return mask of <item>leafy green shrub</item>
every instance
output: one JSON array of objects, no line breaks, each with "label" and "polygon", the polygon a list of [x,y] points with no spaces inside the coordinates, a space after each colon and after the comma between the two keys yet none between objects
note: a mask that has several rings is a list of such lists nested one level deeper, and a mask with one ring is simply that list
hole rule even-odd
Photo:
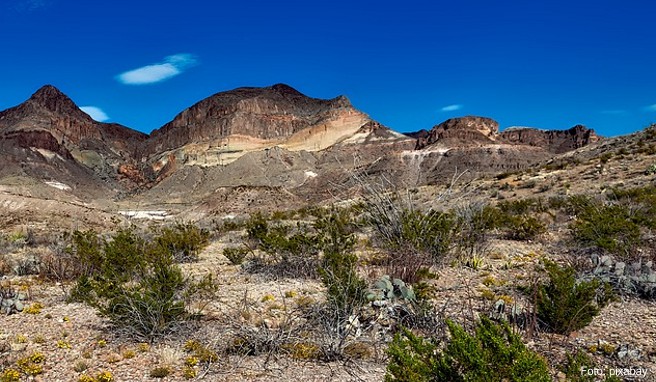
[{"label": "leafy green shrub", "polygon": [[186,301],[197,295],[202,295],[202,291],[209,288],[209,284],[202,282],[197,284],[184,277],[175,259],[170,247],[162,245],[159,240],[147,241],[137,235],[133,229],[124,229],[118,231],[112,238],[103,243],[90,232],[74,234],[75,252],[87,271],[78,280],[71,293],[72,300],[82,301],[98,309],[101,315],[108,317],[117,328],[140,338],[151,338],[168,332],[190,316],[186,309]]},{"label": "leafy green shrub", "polygon": [[394,213],[374,210],[368,221],[374,228],[376,236],[386,249],[391,252],[399,251],[429,254],[434,259],[438,259],[444,256],[450,248],[452,233],[455,223],[453,216],[448,213],[432,210],[425,212],[410,208],[406,208]]},{"label": "leafy green shrub", "polygon": [[311,231],[309,227],[299,224],[295,227],[295,232],[291,233],[291,228],[283,225],[270,225],[263,215],[255,213],[247,223],[247,238],[253,245],[264,253],[266,257],[255,257],[249,269],[253,271],[266,271],[275,275],[285,277],[317,277],[316,271],[320,260],[320,248],[317,235]]},{"label": "leafy green shrub", "polygon": [[630,211],[630,217],[632,221],[642,227],[652,229],[656,229],[656,187],[652,186],[641,187],[626,189],[612,189],[609,198],[626,206]]},{"label": "leafy green shrub", "polygon": [[223,255],[227,257],[231,264],[238,265],[242,264],[249,251],[247,248],[228,247],[223,250]]},{"label": "leafy green shrub", "polygon": [[469,257],[473,256],[475,253],[480,252],[482,247],[486,242],[490,232],[495,229],[500,218],[500,210],[489,205],[479,204],[473,203],[455,210],[456,221],[454,239],[457,247],[460,253]]},{"label": "leafy green shrub", "polygon": [[606,250],[611,253],[623,255],[629,254],[634,247],[640,243],[640,227],[633,221],[630,210],[625,206],[617,204],[608,205],[599,203],[592,203],[582,206],[576,219],[571,226],[572,233],[575,240],[584,245],[598,247]]},{"label": "leafy green shrub", "polygon": [[538,355],[525,347],[518,335],[512,332],[509,326],[496,324],[483,315],[476,327],[473,335],[466,332],[464,328],[451,321],[446,321],[452,339],[441,352],[437,340],[422,338],[405,329],[397,334],[388,349],[389,360],[385,382],[398,381],[408,382],[423,381],[546,381],[551,381],[546,362]]},{"label": "leafy green shrub", "polygon": [[512,240],[520,240],[522,241],[531,240],[546,232],[546,225],[533,215],[522,214],[524,215],[508,216],[504,219],[504,225],[508,231],[506,236]]},{"label": "leafy green shrub", "polygon": [[167,367],[157,367],[153,369],[152,369],[149,374],[151,378],[164,378],[171,374],[171,370]]},{"label": "leafy green shrub", "polygon": [[[578,351],[573,355],[569,353],[566,356],[567,360],[561,370],[567,377],[567,381],[574,382],[594,382],[598,381],[597,376],[583,372],[585,370],[594,369],[595,367],[593,360],[582,351]],[[604,380],[604,382],[620,382],[621,380],[616,376],[608,374]]]},{"label": "leafy green shrub", "polygon": [[161,230],[156,240],[159,245],[164,247],[170,253],[172,253],[176,261],[181,262],[189,262],[198,260],[198,254],[209,242],[209,231],[200,228],[192,223],[178,223],[171,227],[166,227]]},{"label": "leafy green shrub", "polygon": [[348,317],[365,303],[364,295],[366,288],[366,283],[357,273],[357,257],[352,251],[355,244],[355,235],[351,232],[349,216],[345,213],[334,210],[332,214],[318,220],[316,226],[319,233],[319,240],[324,256],[318,272],[327,290],[327,304],[332,307],[337,315],[341,317]]},{"label": "leafy green shrub", "polygon": [[610,291],[596,279],[589,281],[577,281],[574,268],[568,266],[562,267],[552,261],[544,260],[544,266],[549,278],[549,283],[537,287],[537,316],[541,324],[551,331],[561,334],[569,334],[588,325],[592,320],[609,301],[611,297]]}]

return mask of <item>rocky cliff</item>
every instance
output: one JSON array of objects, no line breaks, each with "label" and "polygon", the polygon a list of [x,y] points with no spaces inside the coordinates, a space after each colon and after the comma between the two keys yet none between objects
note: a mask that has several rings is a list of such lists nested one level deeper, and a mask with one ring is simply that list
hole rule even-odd
[{"label": "rocky cliff", "polygon": [[[22,104],[0,112],[0,153],[17,162],[26,162],[29,155],[27,151],[22,152],[18,149],[24,149],[39,153],[41,158],[52,168],[53,178],[58,172],[52,158],[72,162],[63,167],[59,166],[62,179],[69,176],[71,166],[81,166],[91,171],[74,171],[82,176],[98,178],[88,181],[93,182],[100,180],[108,182],[108,188],[116,188],[115,182],[127,182],[126,186],[134,187],[133,180],[119,172],[119,168],[127,164],[133,164],[138,145],[146,139],[147,135],[127,128],[121,125],[96,122],[88,115],[78,108],[72,100],[53,86],[48,85],[41,88]],[[63,168],[69,168],[64,173]]]},{"label": "rocky cliff", "polygon": [[593,130],[587,128],[581,125],[578,125],[566,130],[541,130],[529,128],[510,128],[503,131],[499,136],[500,141],[512,144],[526,145],[540,147],[544,148],[551,152],[558,154],[574,150],[598,141],[600,139]]},{"label": "rocky cliff", "polygon": [[485,144],[493,142],[498,134],[499,124],[491,118],[472,116],[456,118],[449,119],[435,126],[426,133],[420,132],[414,134],[417,138],[416,149],[422,149],[428,146],[438,143],[453,146],[464,146],[480,144]]},{"label": "rocky cliff", "polygon": [[416,138],[415,150],[402,152],[403,164],[419,183],[435,183],[452,176],[456,172],[466,171],[474,175],[519,170],[548,159],[557,154],[565,153],[598,141],[600,138],[591,130],[579,125],[567,130],[543,130],[531,128],[511,128],[499,133],[499,123],[489,118],[468,116],[448,120],[435,126],[430,131],[422,130],[408,135]]}]

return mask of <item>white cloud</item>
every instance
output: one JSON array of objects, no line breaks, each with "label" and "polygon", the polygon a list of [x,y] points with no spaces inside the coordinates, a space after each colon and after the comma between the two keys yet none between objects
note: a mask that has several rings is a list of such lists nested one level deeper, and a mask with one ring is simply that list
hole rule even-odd
[{"label": "white cloud", "polygon": [[93,106],[83,106],[79,108],[93,119],[99,122],[103,122],[109,120],[109,116],[101,109],[97,107]]},{"label": "white cloud", "polygon": [[28,13],[39,10],[47,8],[51,5],[51,0],[14,0],[13,5],[14,10],[20,12],[24,13]]},{"label": "white cloud", "polygon": [[448,105],[441,108],[440,111],[443,112],[448,112],[455,111],[459,110],[463,108],[463,105],[459,104],[451,104],[453,105]]},{"label": "white cloud", "polygon": [[182,73],[187,69],[197,64],[197,58],[190,54],[176,54],[165,58],[163,62],[148,65],[122,73],[116,77],[119,82],[128,85],[141,85],[157,83],[170,79]]},{"label": "white cloud", "polygon": [[656,112],[656,104],[651,105],[647,106],[645,108],[646,111]]}]

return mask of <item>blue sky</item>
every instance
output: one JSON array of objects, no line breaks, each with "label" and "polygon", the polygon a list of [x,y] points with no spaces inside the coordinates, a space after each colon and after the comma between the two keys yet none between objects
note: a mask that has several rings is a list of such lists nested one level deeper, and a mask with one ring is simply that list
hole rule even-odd
[{"label": "blue sky", "polygon": [[612,136],[639,130],[656,120],[656,30],[653,26],[656,3],[645,1],[494,1],[296,1],[145,1],[77,2],[69,0],[4,0],[0,4],[0,110],[21,103],[43,84],[55,85],[96,118],[119,123],[146,132],[165,124],[183,109],[212,94],[242,86],[265,86],[284,82],[311,96],[325,98],[345,94],[356,107],[399,132],[428,128],[448,118],[465,115],[481,115],[496,119],[503,127],[519,125],[562,130],[579,123],[595,129],[602,135]]}]

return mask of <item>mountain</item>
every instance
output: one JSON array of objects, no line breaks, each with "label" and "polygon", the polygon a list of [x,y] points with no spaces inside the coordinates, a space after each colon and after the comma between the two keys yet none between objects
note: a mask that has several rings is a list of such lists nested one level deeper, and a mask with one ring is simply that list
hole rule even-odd
[{"label": "mountain", "polygon": [[103,123],[97,122],[77,107],[71,99],[50,84],[41,88],[22,104],[0,112],[0,155],[6,162],[2,173],[31,177],[39,180],[65,184],[59,189],[65,188],[78,189],[82,193],[93,190],[97,193],[111,193],[123,187],[135,187],[139,179],[132,179],[128,170],[136,165],[133,160],[138,146],[148,136],[118,124]]},{"label": "mountain", "polygon": [[520,144],[546,148],[550,152],[559,154],[574,150],[599,141],[601,138],[592,130],[581,125],[577,125],[567,130],[541,130],[532,128],[520,127],[507,128],[499,134],[499,140],[512,144]]},{"label": "mountain", "polygon": [[592,130],[580,125],[567,130],[542,130],[528,127],[510,128],[500,132],[498,122],[490,118],[475,116],[447,119],[429,130],[421,130],[407,135],[416,139],[415,151],[403,153],[405,163],[416,182],[423,184],[431,184],[438,183],[453,176],[455,172],[466,171],[475,176],[488,173],[503,172],[520,170],[545,161],[559,154],[565,153],[599,141],[601,138]]},{"label": "mountain", "polygon": [[598,141],[595,132],[582,126],[560,131],[545,131],[528,128],[513,128],[500,132],[498,123],[490,118],[471,116],[449,119],[429,129],[403,135],[384,126],[357,109],[343,95],[329,100],[309,97],[287,85],[278,84],[264,88],[244,87],[214,94],[179,113],[174,119],[148,136],[120,125],[97,122],[77,107],[71,99],[52,86],[44,86],[25,102],[0,113],[0,158],[5,164],[0,170],[0,183],[22,184],[15,177],[29,178],[23,184],[47,185],[38,194],[48,196],[48,192],[70,193],[90,199],[120,196],[141,203],[190,205],[200,203],[217,207],[230,202],[216,200],[232,193],[216,190],[250,186],[250,204],[259,205],[257,194],[274,195],[301,201],[321,201],[357,187],[353,182],[353,176],[381,176],[394,183],[412,186],[441,183],[457,172],[466,170],[473,176],[521,169]]},{"label": "mountain", "polygon": [[143,144],[142,155],[144,160],[151,164],[153,170],[161,175],[168,176],[164,171],[172,172],[174,168],[195,165],[203,167],[226,166],[249,153],[258,152],[276,147],[293,152],[319,152],[337,144],[355,144],[408,139],[373,121],[365,114],[354,108],[346,97],[342,96],[327,100],[308,97],[287,85],[277,84],[262,88],[245,87],[215,94],[197,103],[179,114],[170,122],[152,132],[151,137]]}]

